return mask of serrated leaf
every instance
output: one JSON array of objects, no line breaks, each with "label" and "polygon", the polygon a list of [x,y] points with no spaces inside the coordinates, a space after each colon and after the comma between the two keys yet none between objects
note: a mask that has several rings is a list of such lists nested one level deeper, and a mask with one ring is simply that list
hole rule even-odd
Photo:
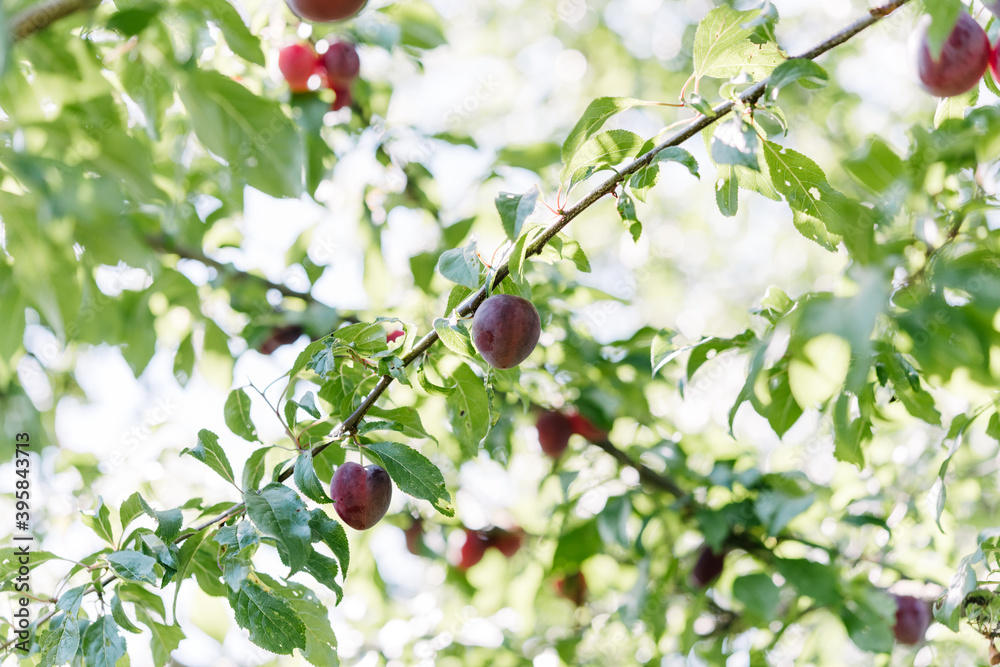
[{"label": "serrated leaf", "polygon": [[464,324],[460,322],[452,323],[448,320],[443,318],[437,318],[433,324],[435,330],[438,334],[443,344],[450,350],[455,353],[465,357],[475,358],[478,354],[473,346],[470,335]]},{"label": "serrated leaf", "polygon": [[229,599],[239,626],[249,631],[249,637],[252,642],[268,651],[282,655],[290,655],[295,648],[304,648],[306,644],[304,624],[294,610],[285,600],[266,591],[259,585],[248,579],[243,581],[238,591],[230,592]]},{"label": "serrated leaf", "polygon": [[287,553],[292,574],[302,569],[311,550],[311,533],[309,525],[309,513],[303,501],[292,489],[279,483],[269,483],[260,492],[248,491],[244,495],[248,515],[261,533],[274,539],[281,544]]},{"label": "serrated leaf", "polygon": [[436,268],[441,275],[452,282],[474,289],[479,286],[480,264],[476,250],[476,241],[461,248],[444,251],[439,258]]},{"label": "serrated leaf", "polygon": [[101,538],[110,544],[114,544],[113,533],[110,518],[110,511],[103,502],[103,498],[99,495],[98,500],[98,506],[93,515],[85,512],[81,512],[82,516],[81,519],[83,523],[89,527]]},{"label": "serrated leaf", "polygon": [[112,570],[119,577],[127,581],[150,583],[156,583],[155,567],[157,560],[152,557],[132,550],[114,552],[105,556]]},{"label": "serrated leaf", "polygon": [[474,458],[478,452],[480,444],[490,430],[489,402],[483,379],[476,375],[467,365],[463,364],[453,373],[452,378],[456,384],[456,392],[446,399],[452,430],[461,447],[463,454],[468,458]]},{"label": "serrated leaf", "polygon": [[120,635],[118,627],[111,615],[102,615],[87,627],[83,637],[83,649],[85,662],[88,667],[114,667],[118,660],[125,655],[126,651],[125,639]]},{"label": "serrated leaf", "polygon": [[218,436],[207,429],[201,429],[198,434],[198,444],[194,449],[186,448],[181,451],[182,455],[187,453],[207,465],[225,479],[235,484],[232,468],[224,451],[218,443]]},{"label": "serrated leaf", "polygon": [[75,613],[71,614],[63,614],[59,626],[45,634],[41,648],[41,665],[45,667],[61,665],[72,662],[78,651],[81,639],[79,625],[75,619]]},{"label": "serrated leaf", "polygon": [[707,76],[722,79],[730,79],[746,71],[757,81],[762,80],[785,59],[773,41],[758,45],[750,39],[754,34],[754,27],[747,27],[761,14],[759,9],[741,12],[724,5],[712,9],[697,26],[693,46],[694,73],[699,78]]},{"label": "serrated leaf", "polygon": [[328,546],[340,562],[342,571],[346,577],[350,563],[350,555],[348,538],[342,525],[328,516],[323,510],[317,508],[311,511],[309,521],[313,541],[320,541]]},{"label": "serrated leaf", "polygon": [[534,212],[540,192],[536,186],[527,192],[522,194],[502,192],[495,198],[495,205],[500,215],[503,226],[508,237],[511,241],[518,239],[524,221]]},{"label": "serrated leaf", "polygon": [[321,504],[332,503],[331,499],[324,489],[314,470],[312,452],[307,450],[300,453],[296,461],[294,469],[294,480],[296,485],[303,494],[312,500]]},{"label": "serrated leaf", "polygon": [[454,508],[450,505],[451,497],[446,487],[442,473],[431,461],[415,450],[403,444],[392,442],[380,442],[367,445],[366,449],[376,453],[392,479],[400,490],[414,497],[429,501],[436,510],[448,517],[454,516]]},{"label": "serrated leaf", "polygon": [[590,103],[582,116],[568,136],[562,147],[562,162],[568,165],[573,159],[578,150],[586,143],[591,136],[597,132],[607,119],[616,114],[638,105],[649,103],[634,98],[612,97],[601,97]]},{"label": "serrated leaf", "polygon": [[857,261],[866,262],[873,239],[874,219],[869,211],[830,186],[821,168],[805,155],[770,142],[764,142],[763,149],[774,186],[786,200],[793,212],[793,222],[800,233],[833,252],[842,239]]},{"label": "serrated leaf", "polygon": [[336,580],[336,576],[338,572],[337,562],[332,558],[326,556],[314,550],[307,561],[304,570],[312,576],[320,583],[333,591],[337,597],[337,604],[339,604],[343,597],[343,591],[341,586]]},{"label": "serrated leaf", "polygon": [[140,495],[139,499],[142,511],[152,518],[157,522],[156,536],[165,542],[170,542],[179,534],[183,523],[183,515],[180,508],[176,508],[163,511],[155,511]]},{"label": "serrated leaf", "polygon": [[280,586],[269,577],[261,576],[268,585],[274,584],[271,588],[293,608],[304,623],[306,646],[301,649],[302,655],[306,660],[317,667],[336,667],[340,664],[337,652],[337,640],[330,626],[327,609],[310,589],[303,585],[293,582],[287,582],[285,586]]},{"label": "serrated leaf", "polygon": [[257,430],[250,416],[251,401],[245,390],[238,389],[230,392],[225,404],[224,411],[225,423],[233,433],[248,441],[258,441]]},{"label": "serrated leaf", "polygon": [[68,616],[74,618],[79,610],[81,604],[87,589],[87,585],[80,585],[65,592],[60,596],[56,605],[57,609],[67,612]]}]

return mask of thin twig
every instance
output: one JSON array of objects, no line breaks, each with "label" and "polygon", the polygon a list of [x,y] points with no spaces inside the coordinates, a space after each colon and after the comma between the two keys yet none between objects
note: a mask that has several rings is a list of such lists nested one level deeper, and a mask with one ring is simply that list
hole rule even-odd
[{"label": "thin twig", "polygon": [[59,19],[83,10],[95,7],[99,4],[100,0],[48,0],[32,6],[13,16],[8,26],[8,33],[14,41],[22,40],[46,28]]}]

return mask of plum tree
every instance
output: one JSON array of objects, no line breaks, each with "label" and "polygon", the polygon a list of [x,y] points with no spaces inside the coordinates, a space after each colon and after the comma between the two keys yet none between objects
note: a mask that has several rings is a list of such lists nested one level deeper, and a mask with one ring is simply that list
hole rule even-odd
[{"label": "plum tree", "polygon": [[257,348],[262,354],[269,355],[281,346],[293,343],[304,333],[304,328],[300,325],[287,325],[285,326],[273,327],[268,334],[268,336]]},{"label": "plum tree", "polygon": [[914,645],[923,641],[924,636],[932,621],[932,611],[930,602],[911,596],[905,596],[895,595],[897,605],[896,618],[893,629],[896,640],[899,644]]},{"label": "plum tree", "polygon": [[1000,82],[1000,43],[998,43],[996,47],[991,47],[989,58],[989,68],[995,82]]},{"label": "plum tree", "polygon": [[513,368],[525,360],[534,349],[540,336],[541,324],[538,312],[530,301],[516,295],[500,294],[488,298],[479,306],[472,320],[471,335],[476,348],[487,362],[495,368],[502,369]]},{"label": "plum tree", "polygon": [[559,458],[567,448],[569,439],[573,432],[572,424],[569,418],[561,412],[555,411],[547,411],[538,418],[536,426],[539,442],[544,453],[553,458]]},{"label": "plum tree", "polygon": [[321,58],[327,74],[331,87],[337,83],[349,84],[358,77],[360,70],[360,59],[354,44],[343,41],[337,41],[330,45]]},{"label": "plum tree", "polygon": [[316,73],[321,61],[309,43],[300,43],[290,45],[282,49],[279,53],[278,63],[279,69],[293,93],[309,92],[308,80]]},{"label": "plum tree", "polygon": [[356,530],[367,530],[376,524],[385,514],[391,501],[392,487],[390,477],[382,467],[373,464],[364,467],[354,462],[348,462],[338,467],[331,481],[330,495],[334,502],[336,511],[342,520]]},{"label": "plum tree", "polygon": [[465,531],[465,540],[460,552],[460,560],[457,567],[465,571],[480,562],[490,544],[488,538],[482,531],[467,529]]},{"label": "plum tree", "polygon": [[586,598],[587,584],[584,575],[581,571],[577,571],[559,578],[555,583],[558,594],[574,603],[577,607],[582,606]]},{"label": "plum tree", "polygon": [[714,551],[710,546],[705,545],[702,549],[691,573],[690,578],[691,584],[696,588],[703,588],[707,586],[719,576],[723,570],[726,553],[725,549],[719,552]]},{"label": "plum tree", "polygon": [[911,38],[910,50],[920,84],[927,92],[939,97],[950,97],[966,92],[976,85],[983,76],[990,60],[991,48],[989,40],[983,28],[969,15],[963,12],[945,41],[939,57],[935,59],[931,52],[928,35],[931,18],[926,15],[919,23]]},{"label": "plum tree", "polygon": [[306,20],[318,22],[328,22],[344,20],[358,13],[365,5],[368,0],[286,0],[287,4],[293,13]]}]

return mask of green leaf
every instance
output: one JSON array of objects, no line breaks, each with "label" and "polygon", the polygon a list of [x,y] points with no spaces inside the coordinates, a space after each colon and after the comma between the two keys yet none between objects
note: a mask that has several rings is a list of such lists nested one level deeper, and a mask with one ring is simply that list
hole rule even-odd
[{"label": "green leaf", "polygon": [[474,289],[479,286],[480,263],[476,249],[476,242],[474,241],[461,248],[448,250],[442,253],[438,260],[437,269],[440,274],[450,281]]},{"label": "green leaf", "polygon": [[276,540],[287,552],[292,575],[303,568],[311,549],[311,532],[309,526],[309,512],[300,497],[290,488],[278,483],[270,483],[260,491],[248,491],[244,495],[248,515],[261,533]]},{"label": "green leaf", "polygon": [[139,495],[139,500],[142,511],[155,520],[158,525],[155,533],[159,538],[165,542],[172,541],[180,532],[183,522],[183,515],[180,508],[176,508],[163,511],[156,511],[143,499]]},{"label": "green leaf", "polygon": [[[646,193],[658,182],[659,174],[661,169],[660,162],[676,162],[686,167],[693,176],[700,178],[698,164],[694,156],[684,149],[676,146],[672,146],[659,151],[653,158],[649,165],[636,172],[629,181],[629,188],[639,201],[645,202]],[[639,156],[644,155],[655,147],[654,142],[650,139],[639,149]]]},{"label": "green leaf", "polygon": [[460,445],[465,456],[471,459],[477,455],[481,443],[490,430],[489,401],[484,384],[483,379],[476,375],[469,366],[463,364],[457,368],[452,377],[456,384],[456,391],[446,399],[449,417],[454,435]]},{"label": "green leaf", "polygon": [[305,634],[305,647],[301,649],[302,655],[309,663],[318,667],[336,667],[340,664],[337,652],[337,639],[331,627],[327,609],[310,589],[302,585],[290,582],[285,589],[277,589],[303,622]]},{"label": "green leaf", "polygon": [[801,234],[831,251],[835,250],[842,239],[854,258],[863,263],[867,261],[873,241],[874,219],[869,210],[849,199],[831,187],[819,166],[805,155],[770,142],[764,142],[763,149],[774,187],[785,198],[793,212],[793,222]]},{"label": "green leaf", "polygon": [[944,43],[953,29],[960,15],[966,9],[959,0],[934,0],[923,3],[923,8],[931,18],[927,31],[927,36],[930,53],[936,59],[940,57]]},{"label": "green leaf", "polygon": [[308,573],[312,576],[320,583],[336,593],[337,597],[337,605],[342,600],[343,594],[342,586],[335,580],[338,572],[337,562],[332,558],[326,556],[314,550],[310,555],[304,569]]},{"label": "green leaf", "polygon": [[133,550],[124,550],[105,555],[105,557],[115,574],[124,580],[147,583],[156,583],[155,567],[157,560],[152,557]]},{"label": "green leaf", "polygon": [[780,591],[768,575],[761,573],[739,576],[733,583],[733,596],[744,604],[749,612],[765,622],[769,622],[775,618],[775,613],[779,600]]},{"label": "green leaf", "polygon": [[892,627],[895,619],[896,603],[890,595],[867,584],[863,584],[863,588],[848,599],[840,611],[841,618],[852,641],[862,650],[887,653],[892,650],[894,642]]},{"label": "green leaf", "polygon": [[141,609],[137,609],[137,616],[138,620],[148,627],[151,635],[151,646],[154,664],[159,665],[169,664],[171,660],[171,653],[178,648],[180,643],[185,637],[184,631],[178,625],[166,625],[155,621]]},{"label": "green leaf", "polygon": [[421,421],[419,411],[409,406],[403,406],[398,408],[388,409],[373,406],[369,411],[369,416],[385,418],[393,422],[392,430],[398,431],[411,438],[433,438],[426,430]]},{"label": "green leaf", "polygon": [[260,38],[253,34],[244,22],[235,8],[225,0],[198,0],[189,4],[196,9],[200,8],[207,18],[216,24],[222,32],[230,48],[235,54],[252,63],[263,67],[265,63],[264,54],[261,48]]},{"label": "green leaf", "polygon": [[634,202],[626,193],[622,192],[618,197],[617,209],[621,220],[630,234],[634,242],[638,240],[641,235],[642,229],[642,225],[637,216]]},{"label": "green leaf", "polygon": [[251,401],[245,390],[238,389],[230,392],[225,404],[224,411],[226,425],[235,434],[249,441],[258,441],[257,430],[250,416]]},{"label": "green leaf", "polygon": [[582,562],[594,554],[603,552],[604,548],[596,518],[592,519],[569,530],[560,536],[552,561],[552,567],[553,571],[570,572],[576,570]]},{"label": "green leaf", "polygon": [[366,449],[376,453],[390,476],[400,490],[414,497],[429,501],[436,510],[448,517],[454,516],[454,509],[451,505],[451,497],[446,487],[442,473],[431,461],[415,450],[405,445],[392,442],[380,442],[367,445]]},{"label": "green leaf", "polygon": [[635,133],[625,130],[616,129],[606,131],[589,138],[573,155],[560,174],[562,180],[570,179],[569,188],[588,178],[600,168],[617,165],[631,157],[635,157],[646,141]]},{"label": "green leaf", "polygon": [[760,15],[760,9],[740,12],[724,4],[713,9],[698,23],[693,44],[694,73],[699,78],[707,76],[722,79],[730,79],[744,72],[749,73],[757,81],[762,80],[784,60],[783,54],[773,42],[758,44],[751,40],[755,29],[746,26]]},{"label": "green leaf", "polygon": [[87,585],[80,585],[65,592],[60,596],[56,605],[57,609],[64,611],[71,617],[75,617],[79,609],[87,589]]},{"label": "green leaf", "polygon": [[266,457],[271,447],[261,447],[253,452],[245,463],[242,475],[241,488],[244,492],[256,489],[264,477],[267,469],[266,462]]},{"label": "green leaf", "polygon": [[799,418],[803,412],[792,393],[788,373],[783,371],[774,385],[770,389],[770,402],[767,407],[765,416],[772,428],[779,437],[783,436]]},{"label": "green leaf", "polygon": [[825,70],[812,60],[801,58],[795,58],[784,61],[773,70],[768,79],[764,95],[766,99],[776,100],[781,88],[796,82],[804,80],[824,87],[828,81],[829,77]]},{"label": "green leaf", "polygon": [[268,592],[250,580],[244,580],[238,591],[230,592],[229,599],[239,626],[249,631],[249,637],[252,642],[268,651],[281,655],[290,655],[295,648],[304,648],[306,644],[305,626],[293,608],[283,599]]},{"label": "green leaf", "polygon": [[142,633],[142,629],[133,624],[127,615],[121,600],[117,594],[112,597],[111,606],[113,617],[119,626],[129,632],[136,634]]},{"label": "green leaf", "polygon": [[305,496],[320,504],[333,503],[317,476],[313,466],[313,459],[311,451],[307,450],[300,453],[296,461],[294,469],[294,480],[296,485]]},{"label": "green leaf", "polygon": [[835,570],[829,565],[803,559],[793,559],[775,558],[775,565],[778,573],[786,579],[801,595],[813,598],[816,604],[825,607],[836,607],[841,603],[840,583],[839,578]]},{"label": "green leaf", "polygon": [[432,49],[447,43],[440,16],[431,4],[422,0],[415,0],[407,3],[395,3],[379,10],[391,18],[400,30],[400,43],[404,46],[420,49]]},{"label": "green leaf", "polygon": [[711,156],[715,164],[723,164],[743,166],[760,172],[760,166],[757,158],[758,142],[758,135],[752,126],[745,122],[741,115],[735,115],[730,119],[717,125],[710,144]]},{"label": "green leaf", "polygon": [[82,516],[81,519],[83,523],[89,527],[101,538],[110,544],[114,544],[113,533],[110,518],[110,510],[103,504],[103,499],[100,495],[98,498],[98,506],[93,515],[85,512],[81,512]]},{"label": "green leaf", "polygon": [[218,443],[218,436],[207,429],[201,429],[198,434],[198,444],[194,449],[186,448],[181,451],[181,455],[187,453],[207,465],[225,479],[235,484],[233,471],[224,451]]},{"label": "green leaf", "polygon": [[464,357],[475,359],[478,355],[472,343],[469,331],[461,321],[453,323],[444,318],[436,318],[433,324],[435,330],[438,334],[442,342],[449,350]]},{"label": "green leaf", "polygon": [[778,536],[791,520],[811,507],[815,499],[815,495],[793,496],[777,490],[765,490],[759,494],[755,504],[755,510],[770,535]]},{"label": "green leaf", "polygon": [[313,541],[321,541],[328,546],[338,559],[345,577],[348,571],[350,563],[350,555],[348,538],[342,525],[328,516],[323,510],[318,508],[311,511],[309,521]]},{"label": "green leaf", "polygon": [[422,360],[417,367],[417,375],[418,383],[429,395],[441,397],[448,397],[454,393],[456,387],[448,387],[436,385],[427,378]]},{"label": "green leaf", "polygon": [[864,148],[853,157],[842,162],[848,174],[852,176],[857,183],[874,193],[880,195],[887,192],[896,181],[905,176],[905,163],[885,141],[876,136],[869,138]]},{"label": "green leaf", "polygon": [[44,637],[41,648],[41,663],[43,667],[62,665],[72,662],[76,655],[81,642],[79,624],[75,621],[75,612],[71,614],[64,614],[60,617],[61,621],[55,629],[48,632]]},{"label": "green leaf", "polygon": [[226,161],[235,178],[245,179],[248,184],[274,197],[296,197],[303,193],[304,165],[304,147],[295,125],[285,114],[277,101],[256,95],[235,81],[216,72],[199,68],[186,69],[178,90],[198,138],[205,147]]},{"label": "green leaf", "polygon": [[[495,205],[500,215],[503,226],[508,237],[511,241],[518,239],[524,222],[534,211],[540,194],[537,186],[523,194],[517,194],[502,192],[495,198]],[[475,288],[478,284],[476,285],[469,286]]]},{"label": "green leaf", "polygon": [[934,127],[939,128],[947,119],[964,119],[967,110],[978,102],[979,94],[979,87],[977,85],[967,92],[957,95],[940,99],[934,115]]},{"label": "green leaf", "polygon": [[677,336],[677,332],[669,329],[662,329],[655,334],[650,345],[650,362],[653,376],[657,373],[676,355],[677,349],[676,345],[673,343],[673,339]]},{"label": "green leaf", "polygon": [[1000,441],[1000,413],[994,411],[989,420],[986,430],[986,434],[996,440]]},{"label": "green leaf", "polygon": [[114,667],[119,659],[126,654],[126,644],[124,638],[120,635],[118,627],[111,615],[102,615],[87,627],[83,637],[83,649],[85,662],[88,667]]},{"label": "green leaf", "polygon": [[978,588],[978,579],[973,566],[985,560],[982,548],[977,548],[973,553],[963,558],[949,582],[948,588],[940,605],[935,605],[934,618],[954,631],[958,633],[963,606],[967,595]]},{"label": "green leaf", "polygon": [[133,520],[138,516],[144,513],[143,506],[144,502],[138,492],[135,492],[123,502],[119,512],[123,532]]},{"label": "green leaf", "polygon": [[[562,147],[562,162],[567,165],[573,160],[575,155],[581,148],[603,125],[607,119],[616,114],[638,105],[648,104],[648,102],[633,98],[615,97],[601,97],[590,103],[582,116],[568,136]],[[562,179],[569,172],[564,169]]]}]

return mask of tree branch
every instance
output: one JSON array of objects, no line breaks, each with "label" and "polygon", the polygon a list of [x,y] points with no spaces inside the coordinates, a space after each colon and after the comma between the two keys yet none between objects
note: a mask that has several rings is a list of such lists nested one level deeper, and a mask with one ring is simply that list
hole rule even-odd
[{"label": "tree branch", "polygon": [[[606,195],[610,194],[631,175],[650,164],[657,154],[669,147],[677,146],[731,112],[736,102],[728,101],[713,108],[714,115],[700,117],[608,179],[576,204],[562,213],[525,252],[528,257],[539,254],[550,241],[577,216]],[[92,0],[51,0],[15,17],[11,26],[21,25],[23,30],[33,26],[23,36],[36,32],[61,17],[89,6]],[[911,0],[893,0],[883,5],[870,9],[869,14],[798,57],[812,59],[843,43],[890,14]],[[335,429],[330,438],[313,449],[313,454],[318,454],[343,436],[352,432],[393,381],[391,376],[383,376],[360,406]],[[678,497],[684,497],[684,493],[673,481],[647,468],[605,441],[596,445],[625,465],[635,468],[643,480]],[[479,290],[465,299],[456,309],[460,316],[471,316],[486,297],[488,285],[484,284]],[[437,333],[432,331],[419,340],[412,350],[402,360],[407,367],[439,340]],[[763,93],[769,78],[749,87],[739,97],[741,103],[753,102]],[[195,527],[195,532],[230,517],[244,509],[244,503],[238,503],[223,513]],[[509,274],[509,262],[504,260],[492,280],[494,287]],[[192,258],[217,268],[232,269],[203,255]],[[51,619],[58,612],[54,610],[33,623],[36,627]],[[288,468],[278,477],[278,481],[286,481],[293,473],[293,468]],[[187,533],[176,538],[175,543],[180,543],[194,533]],[[284,294],[290,288],[269,283]],[[17,640],[12,639],[0,647],[4,650]],[[114,580],[115,575],[109,575],[104,586]],[[56,8],[63,13],[55,14]]]},{"label": "tree branch", "polygon": [[182,258],[194,260],[210,267],[214,268],[222,274],[229,274],[241,279],[246,279],[256,281],[268,288],[280,292],[283,296],[298,298],[312,303],[317,301],[310,292],[302,292],[291,288],[283,284],[273,282],[262,276],[237,269],[231,264],[226,263],[213,259],[199,249],[181,246],[164,236],[155,236],[151,235],[146,237],[146,241],[151,247],[162,252],[176,255]]},{"label": "tree branch", "polygon": [[8,26],[8,32],[12,40],[16,42],[26,38],[46,28],[59,19],[80,11],[95,7],[99,4],[100,0],[46,0],[30,7],[14,15],[11,19]]}]

